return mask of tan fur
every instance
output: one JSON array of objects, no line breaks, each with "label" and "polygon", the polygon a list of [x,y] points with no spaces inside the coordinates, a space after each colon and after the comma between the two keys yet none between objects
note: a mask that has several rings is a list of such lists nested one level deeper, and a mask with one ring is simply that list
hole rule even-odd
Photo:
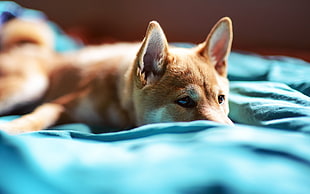
[{"label": "tan fur", "polygon": [[[227,76],[227,60],[230,50],[232,38],[232,26],[229,18],[222,18],[214,27],[205,42],[193,48],[178,48],[168,46],[165,35],[157,22],[151,22],[147,31],[146,36],[142,43],[125,43],[88,47],[72,53],[60,54],[53,52],[46,43],[50,41],[34,41],[25,36],[21,37],[18,32],[15,36],[4,35],[11,38],[1,42],[3,50],[0,54],[0,113],[4,115],[16,110],[22,105],[32,103],[34,109],[20,118],[0,125],[0,129],[12,134],[40,130],[56,124],[72,122],[83,122],[91,125],[114,128],[121,130],[149,123],[176,121],[188,121],[205,119],[228,124],[232,124],[228,117],[228,97],[229,89]],[[178,99],[188,96],[196,102],[195,107],[185,107],[177,103]],[[13,20],[15,24],[9,22],[10,32],[15,29],[20,30],[23,24]],[[14,47],[10,39],[37,44],[27,44]],[[225,95],[226,99],[223,105],[218,102],[219,95]],[[3,32],[8,33],[5,26]]]},{"label": "tan fur", "polygon": [[52,49],[54,45],[53,34],[48,25],[47,25],[41,21],[27,19],[29,20],[23,19],[16,19],[7,23],[3,28],[0,33],[0,38],[2,49],[7,49],[16,45],[16,44],[28,42],[29,43],[33,43],[41,46],[44,47]]}]

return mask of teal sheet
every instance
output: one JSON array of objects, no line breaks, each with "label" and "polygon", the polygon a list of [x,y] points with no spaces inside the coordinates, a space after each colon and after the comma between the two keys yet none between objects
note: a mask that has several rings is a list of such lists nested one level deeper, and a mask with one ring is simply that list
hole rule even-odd
[{"label": "teal sheet", "polygon": [[[148,125],[126,131],[102,134],[91,134],[89,126],[82,124],[71,124],[55,127],[49,130],[12,136],[0,131],[0,193],[17,194],[49,193],[53,194],[64,193],[76,194],[83,193],[147,193],[162,194],[231,193],[240,194],[257,193],[268,194],[310,193],[310,83],[310,64],[298,59],[283,57],[266,58],[261,56],[248,53],[233,52],[229,59],[229,77],[231,81],[230,110],[230,117],[235,121],[236,125],[232,127],[219,124],[209,121],[203,121],[157,124]],[[10,2],[0,2],[0,10],[9,4],[15,8],[23,9],[14,3]],[[61,51],[81,46],[72,42],[67,48],[65,43],[61,47]],[[5,122],[19,116],[1,117],[0,122]],[[60,35],[67,38],[64,34]]]},{"label": "teal sheet", "polygon": [[309,193],[310,189],[309,181],[310,175],[310,137],[302,133],[243,126],[229,127],[206,121],[197,121],[195,122],[148,125],[133,130],[122,132],[96,135],[87,133],[68,131],[49,131],[32,133],[14,137],[1,133],[0,144],[0,193],[7,193],[146,193],[162,194],[187,193],[234,193],[238,194],[259,193]]},{"label": "teal sheet", "polygon": [[258,55],[248,54],[232,53],[229,62],[230,62],[229,77],[231,81],[230,106],[231,111],[229,116],[237,123],[276,128],[288,130],[301,131],[309,133],[310,129],[310,79],[309,75],[310,71],[310,64],[302,60],[286,57],[276,57],[264,58]]}]

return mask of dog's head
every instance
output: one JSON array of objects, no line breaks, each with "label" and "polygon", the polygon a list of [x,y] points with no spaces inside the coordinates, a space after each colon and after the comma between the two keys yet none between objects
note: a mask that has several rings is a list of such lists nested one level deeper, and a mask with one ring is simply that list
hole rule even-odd
[{"label": "dog's head", "polygon": [[133,93],[134,97],[134,103],[138,124],[177,121],[210,120],[222,123],[233,124],[227,116],[229,110],[228,105],[228,101],[229,85],[227,77],[227,59],[231,49],[232,39],[232,24],[230,19],[226,17],[220,20],[213,28],[204,42],[193,48],[183,48],[169,47],[165,35],[160,26],[156,21],[150,23],[144,40],[136,58],[135,65],[133,69],[134,85]]}]

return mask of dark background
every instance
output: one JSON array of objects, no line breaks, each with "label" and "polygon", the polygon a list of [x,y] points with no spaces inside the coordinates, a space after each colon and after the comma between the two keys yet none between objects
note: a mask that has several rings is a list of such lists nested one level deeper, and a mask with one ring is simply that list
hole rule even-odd
[{"label": "dark background", "polygon": [[70,34],[81,37],[87,43],[96,43],[116,41],[131,41],[142,40],[149,21],[156,20],[161,24],[170,42],[191,42],[198,43],[204,41],[208,33],[217,20],[224,16],[228,16],[232,18],[234,27],[234,41],[233,48],[238,49],[258,52],[264,54],[283,54],[291,56],[295,56],[310,60],[310,0],[159,0],[155,1],[139,0],[38,0],[17,0],[16,2],[25,7],[40,10],[46,13],[50,20],[54,21],[58,24]]}]

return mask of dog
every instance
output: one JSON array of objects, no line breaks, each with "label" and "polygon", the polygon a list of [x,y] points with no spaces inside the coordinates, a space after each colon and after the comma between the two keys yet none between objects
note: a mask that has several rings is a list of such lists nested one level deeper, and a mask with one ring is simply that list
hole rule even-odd
[{"label": "dog", "polygon": [[231,19],[225,16],[215,24],[205,41],[191,48],[183,48],[169,45],[162,29],[158,22],[152,20],[148,26],[145,37],[141,43],[117,43],[86,47],[76,51],[65,53],[58,53],[53,50],[53,37],[50,29],[44,22],[15,19],[11,20],[4,25],[1,32],[0,75],[0,115],[6,115],[14,113],[24,111],[22,116],[12,121],[0,124],[0,129],[10,134],[17,134],[45,129],[52,126],[72,122],[81,122],[93,126],[104,126],[111,129],[122,130],[152,123],[203,120],[209,120],[230,125],[234,123],[227,117],[229,110],[228,104],[229,88],[229,82],[227,78],[227,59],[230,54],[233,36]]}]

